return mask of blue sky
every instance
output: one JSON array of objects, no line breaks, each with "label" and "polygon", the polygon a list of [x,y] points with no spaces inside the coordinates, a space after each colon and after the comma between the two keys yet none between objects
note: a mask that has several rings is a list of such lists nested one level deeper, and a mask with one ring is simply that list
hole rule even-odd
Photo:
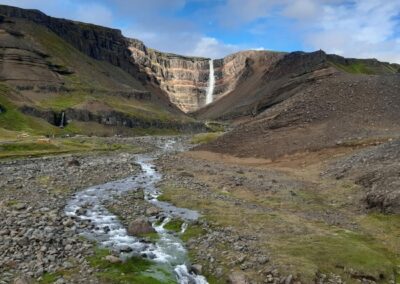
[{"label": "blue sky", "polygon": [[377,58],[381,60],[400,63],[400,0],[97,0],[0,0],[0,3],[27,8],[36,8],[52,16],[72,19],[121,29],[124,35],[142,40],[148,46],[159,50],[187,55],[192,55],[219,58],[236,51],[247,49],[262,49],[282,51],[294,51],[299,50],[310,51],[319,49],[349,57],[366,58]]}]

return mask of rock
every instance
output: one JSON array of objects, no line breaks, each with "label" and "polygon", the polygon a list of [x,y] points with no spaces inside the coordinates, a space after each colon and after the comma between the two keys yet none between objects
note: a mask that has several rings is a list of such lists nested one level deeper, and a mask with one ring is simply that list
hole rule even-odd
[{"label": "rock", "polygon": [[14,205],[13,208],[19,211],[23,210],[27,208],[26,204],[22,203],[18,203]]},{"label": "rock", "polygon": [[152,233],[154,233],[156,232],[147,218],[141,217],[129,223],[127,231],[128,231],[128,234],[135,236]]},{"label": "rock", "polygon": [[293,279],[293,277],[294,276],[291,275],[287,276],[284,283],[287,284],[291,284]]},{"label": "rock", "polygon": [[63,278],[59,278],[58,280],[53,283],[55,284],[63,284],[67,283]]},{"label": "rock", "polygon": [[67,164],[69,167],[74,166],[79,166],[81,165],[79,161],[77,159],[73,159],[69,161],[68,160]]},{"label": "rock", "polygon": [[182,177],[194,177],[194,175],[188,172],[181,172],[180,175]]},{"label": "rock", "polygon": [[247,278],[243,273],[235,271],[236,272],[232,272],[230,276],[229,274],[228,283],[231,284],[248,284],[250,283]]},{"label": "rock", "polygon": [[152,206],[154,207],[147,208],[146,211],[146,215],[153,216],[158,215],[160,213],[160,209],[156,207]]},{"label": "rock", "polygon": [[191,267],[191,271],[196,274],[198,274],[196,275],[202,274],[202,265],[200,264],[193,264]]},{"label": "rock", "polygon": [[116,263],[120,263],[122,262],[121,259],[113,255],[109,255],[105,257],[105,260],[109,262],[114,264]]},{"label": "rock", "polygon": [[24,277],[19,277],[15,279],[13,283],[16,284],[30,284],[31,282],[28,278]]},{"label": "rock", "polygon": [[257,259],[257,260],[259,264],[264,264],[268,262],[269,262],[269,258],[266,256],[262,256]]}]

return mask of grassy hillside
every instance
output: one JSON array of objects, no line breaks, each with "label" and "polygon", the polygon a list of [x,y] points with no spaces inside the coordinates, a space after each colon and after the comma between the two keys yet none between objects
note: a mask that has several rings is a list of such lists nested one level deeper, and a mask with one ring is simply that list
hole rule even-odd
[{"label": "grassy hillside", "polygon": [[[172,105],[153,87],[145,86],[141,81],[122,69],[104,60],[97,60],[81,52],[62,38],[44,26],[25,19],[13,19],[0,24],[0,45],[3,56],[0,65],[4,69],[10,69],[9,73],[3,73],[3,79],[0,86],[0,104],[5,109],[0,115],[0,135],[6,138],[16,136],[9,131],[25,132],[34,135],[59,135],[73,133],[95,135],[113,135],[117,134],[132,135],[155,134],[177,134],[180,124],[192,123],[195,121],[180,112]],[[40,112],[49,112],[60,113],[67,109],[86,111],[94,115],[106,117],[116,113],[120,116],[125,117],[138,122],[136,127],[132,128],[114,125],[106,125],[98,123],[98,119],[94,121],[71,121],[67,127],[63,129],[58,128],[42,119],[23,114],[20,110],[24,106],[28,106]],[[15,33],[6,32],[11,30],[18,31],[18,37]],[[83,45],[89,39],[82,38]],[[158,128],[161,123],[164,127]]]}]

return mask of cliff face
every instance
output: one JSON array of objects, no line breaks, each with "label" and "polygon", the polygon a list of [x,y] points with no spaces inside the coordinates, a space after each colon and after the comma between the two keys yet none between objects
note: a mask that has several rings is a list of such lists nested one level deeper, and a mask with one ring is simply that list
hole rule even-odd
[{"label": "cliff face", "polygon": [[[140,69],[148,75],[154,83],[158,85],[168,94],[170,101],[176,105],[185,112],[193,112],[205,106],[207,89],[210,76],[210,58],[188,57],[160,52],[146,47],[141,41],[132,38],[129,47],[135,62],[140,66]],[[263,51],[243,51],[228,56],[222,59],[213,60],[214,67],[215,85],[213,96],[213,101],[217,100],[231,92],[251,71],[248,67],[250,62],[254,61],[265,62],[271,61],[274,53]]]},{"label": "cliff face", "polygon": [[122,35],[120,30],[113,29],[90,24],[83,23],[62,19],[55,18],[48,16],[41,12],[36,10],[27,10],[9,6],[0,5],[0,14],[8,17],[28,20],[46,27],[60,37],[77,49],[81,52],[95,59],[106,61],[126,71],[135,77],[141,77],[137,67],[130,59],[130,53],[128,49],[128,41]]},{"label": "cliff face", "polygon": [[158,85],[168,94],[170,101],[176,105],[182,110],[186,112],[195,110],[204,104],[209,74],[209,59],[205,58],[180,56],[174,54],[164,53],[148,48],[140,41],[133,39],[130,42],[129,49],[135,62],[140,66],[141,70],[147,74],[152,82]]}]

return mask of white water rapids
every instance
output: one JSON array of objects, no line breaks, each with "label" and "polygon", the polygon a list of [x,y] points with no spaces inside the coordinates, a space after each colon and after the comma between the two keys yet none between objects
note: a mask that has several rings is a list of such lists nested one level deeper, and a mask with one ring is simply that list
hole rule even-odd
[{"label": "white water rapids", "polygon": [[[156,186],[157,182],[161,180],[161,174],[156,171],[153,162],[154,157],[147,155],[137,155],[137,162],[141,167],[141,173],[136,176],[114,181],[99,185],[90,187],[74,195],[67,205],[65,209],[66,214],[74,217],[79,221],[89,220],[94,229],[88,229],[82,233],[85,237],[97,241],[101,246],[106,247],[119,254],[122,259],[135,255],[145,256],[162,266],[175,276],[177,283],[182,284],[207,284],[205,277],[190,272],[187,265],[188,261],[187,252],[181,240],[172,233],[163,228],[170,221],[172,217],[178,217],[186,221],[195,220],[199,217],[198,212],[192,210],[176,207],[166,202],[156,200],[160,193]],[[154,228],[159,235],[159,239],[154,243],[146,243],[135,237],[128,235],[127,231],[119,221],[117,217],[111,213],[102,205],[105,201],[113,199],[113,197],[131,191],[137,190],[139,188],[143,188],[146,200],[161,209],[166,217],[161,224],[157,225],[155,219],[151,221]],[[171,141],[164,145],[163,151],[167,151],[174,146]],[[183,224],[181,234],[186,229],[187,223]],[[157,279],[157,275],[149,274]]]},{"label": "white water rapids", "polygon": [[212,58],[209,62],[209,78],[207,90],[206,97],[206,104],[209,104],[213,102],[213,96],[215,84],[214,65]]}]

